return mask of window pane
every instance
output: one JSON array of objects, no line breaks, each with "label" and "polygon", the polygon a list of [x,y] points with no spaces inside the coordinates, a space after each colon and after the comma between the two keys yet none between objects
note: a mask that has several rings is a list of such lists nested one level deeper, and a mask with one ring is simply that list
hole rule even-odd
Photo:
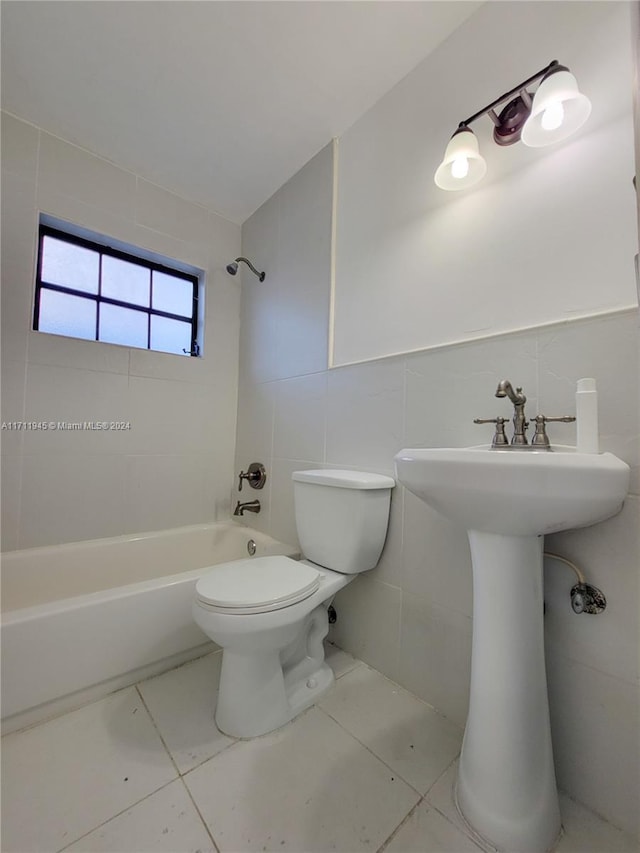
[{"label": "window pane", "polygon": [[158,310],[190,317],[192,313],[193,283],[177,277],[154,271],[153,276],[153,289],[152,308]]},{"label": "window pane", "polygon": [[92,300],[57,292],[42,288],[40,292],[39,331],[79,338],[91,339],[95,340],[96,326],[96,302]]},{"label": "window pane", "polygon": [[147,325],[148,317],[147,313],[102,303],[100,309],[100,321],[99,340],[106,342],[141,348],[147,348]]},{"label": "window pane", "polygon": [[181,354],[189,354],[191,347],[191,332],[192,328],[190,323],[183,322],[151,315],[151,349],[165,352]]},{"label": "window pane", "polygon": [[94,251],[46,236],[43,241],[42,278],[45,281],[94,294],[98,293],[99,254]]},{"label": "window pane", "polygon": [[105,255],[102,261],[102,296],[147,307],[149,306],[150,281],[150,272],[147,268]]}]

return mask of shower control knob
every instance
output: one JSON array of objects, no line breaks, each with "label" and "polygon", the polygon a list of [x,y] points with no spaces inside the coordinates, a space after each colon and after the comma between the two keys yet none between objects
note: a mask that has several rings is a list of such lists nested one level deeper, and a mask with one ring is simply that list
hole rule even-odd
[{"label": "shower control knob", "polygon": [[243,480],[247,480],[251,488],[256,489],[262,489],[266,482],[267,477],[266,470],[262,463],[252,462],[249,466],[246,472],[241,471],[239,475],[238,491],[242,491]]}]

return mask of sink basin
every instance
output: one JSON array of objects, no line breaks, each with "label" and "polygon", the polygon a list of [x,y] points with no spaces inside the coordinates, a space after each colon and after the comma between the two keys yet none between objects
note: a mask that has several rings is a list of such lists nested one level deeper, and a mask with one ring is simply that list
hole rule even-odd
[{"label": "sink basin", "polygon": [[543,590],[543,534],[593,524],[614,515],[620,508],[628,488],[630,468],[610,453],[584,454],[559,446],[554,452],[473,447],[404,449],[395,458],[397,478],[409,490],[439,512],[467,528],[471,551],[473,576],[473,634],[469,709],[455,789],[456,808],[489,849],[542,853],[554,849],[561,827],[553,760],[544,653]]},{"label": "sink basin", "polygon": [[494,450],[488,447],[452,448],[422,448],[402,450],[395,458],[397,477],[410,491],[442,514],[471,530],[516,535],[540,535],[593,524],[612,516],[620,509],[629,484],[629,467],[611,453],[591,454],[578,453],[572,448],[559,446],[554,451],[514,450]]}]

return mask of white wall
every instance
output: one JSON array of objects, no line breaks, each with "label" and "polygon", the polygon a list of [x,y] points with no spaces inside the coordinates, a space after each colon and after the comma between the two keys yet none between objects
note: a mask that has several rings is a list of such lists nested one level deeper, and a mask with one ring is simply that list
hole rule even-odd
[{"label": "white wall", "polygon": [[[485,4],[340,138],[337,226],[334,364],[343,364],[636,305],[633,259],[637,241],[634,215],[630,8],[628,3],[512,2]],[[433,183],[433,174],[458,123],[556,58],[571,68],[594,107],[588,123],[569,140],[547,148],[533,149],[520,144],[501,149],[490,140],[494,125],[486,115],[472,124],[489,169],[483,182],[464,192],[443,192]]]},{"label": "white wall", "polygon": [[[2,421],[131,421],[130,432],[2,432],[2,550],[65,542],[200,522],[228,516],[236,420],[240,284],[225,273],[225,265],[240,253],[240,227],[4,112],[2,116]],[[206,270],[204,357],[192,359],[101,343],[65,338],[31,331],[38,215],[40,211]]]},{"label": "white wall", "polygon": [[[568,597],[575,578],[569,569],[548,562],[545,573],[547,660],[556,767],[560,787],[629,832],[637,831],[638,773],[638,519],[640,508],[638,397],[638,316],[631,311],[411,354],[327,370],[332,149],[326,148],[243,225],[243,252],[268,271],[263,286],[252,277],[243,282],[240,387],[236,468],[257,460],[266,464],[269,479],[262,493],[242,491],[243,500],[259,496],[263,511],[250,522],[276,537],[296,543],[291,471],[313,467],[344,467],[393,473],[393,455],[405,445],[466,445],[490,439],[491,429],[472,424],[473,416],[509,415],[509,403],[493,397],[498,380],[507,378],[524,386],[529,413],[573,414],[576,379],[595,376],[599,387],[602,446],[634,466],[631,493],[618,517],[588,529],[549,537],[546,547],[574,560],[607,595],[608,608],[601,616],[575,616]],[[465,533],[397,485],[393,493],[389,534],[379,567],[359,578],[336,597],[338,620],[332,635],[337,643],[420,696],[463,726],[467,713],[472,621],[472,590],[469,550]],[[549,430],[555,442],[575,443],[575,426],[556,424]],[[491,277],[481,262],[477,271],[478,286],[493,287]],[[299,318],[305,335],[292,330]],[[294,239],[290,223],[301,226]]]}]

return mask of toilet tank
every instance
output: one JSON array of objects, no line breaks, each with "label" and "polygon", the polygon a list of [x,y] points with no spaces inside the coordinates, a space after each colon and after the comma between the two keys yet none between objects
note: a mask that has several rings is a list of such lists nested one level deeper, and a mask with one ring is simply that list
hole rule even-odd
[{"label": "toilet tank", "polygon": [[306,470],[293,472],[295,516],[298,535],[302,552],[305,558],[322,566],[344,574],[353,574],[374,568],[379,560],[386,537],[389,515],[391,491],[395,484],[393,478],[384,475],[346,470]]}]

